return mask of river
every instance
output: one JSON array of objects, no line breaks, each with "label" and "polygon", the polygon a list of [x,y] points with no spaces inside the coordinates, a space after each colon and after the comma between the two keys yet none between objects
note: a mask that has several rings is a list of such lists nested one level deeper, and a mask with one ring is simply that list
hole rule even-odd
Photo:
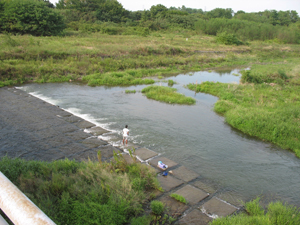
[{"label": "river", "polygon": [[[196,104],[191,106],[181,105],[172,105],[148,99],[139,92],[147,85],[142,85],[126,87],[93,87],[72,83],[36,84],[27,84],[19,88],[23,90],[88,120],[111,131],[109,135],[104,137],[114,145],[119,147],[120,143],[114,136],[121,140],[121,131],[126,123],[130,130],[130,141],[160,153],[164,156],[200,174],[202,178],[216,183],[221,191],[233,193],[242,199],[249,200],[258,196],[263,196],[268,201],[279,200],[300,206],[300,160],[288,151],[244,134],[231,127],[225,122],[224,117],[220,116],[213,111],[213,107],[218,98],[208,94],[194,92],[184,88],[185,84],[206,81],[215,81],[229,83],[238,83],[240,78],[239,70],[235,69],[231,71],[204,71],[174,76],[166,78],[176,81],[175,87],[179,92],[196,99]],[[166,82],[157,79],[156,85],[168,86]],[[125,90],[137,90],[136,94],[125,94]]]}]

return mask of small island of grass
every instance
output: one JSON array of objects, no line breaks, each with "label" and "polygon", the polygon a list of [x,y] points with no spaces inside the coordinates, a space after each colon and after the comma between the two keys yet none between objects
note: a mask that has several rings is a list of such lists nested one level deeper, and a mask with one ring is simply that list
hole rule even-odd
[{"label": "small island of grass", "polygon": [[165,102],[171,104],[184,104],[191,105],[196,103],[196,100],[191,97],[187,97],[177,92],[176,93],[177,89],[168,87],[161,86],[157,86],[153,85],[154,86],[149,86],[143,89],[142,92],[143,93],[144,93],[147,98],[153,99],[158,101]]}]

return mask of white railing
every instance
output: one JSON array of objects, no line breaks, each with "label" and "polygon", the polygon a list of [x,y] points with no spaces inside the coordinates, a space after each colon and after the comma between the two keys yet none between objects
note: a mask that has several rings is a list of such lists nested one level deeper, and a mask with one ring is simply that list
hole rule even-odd
[{"label": "white railing", "polygon": [[55,225],[55,223],[46,215],[28,198],[8,179],[6,177],[3,173],[0,172],[0,208],[12,222],[16,225]]}]

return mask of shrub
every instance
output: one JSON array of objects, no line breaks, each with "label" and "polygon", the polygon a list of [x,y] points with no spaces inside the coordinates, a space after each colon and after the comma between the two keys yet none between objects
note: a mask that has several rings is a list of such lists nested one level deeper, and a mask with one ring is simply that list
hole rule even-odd
[{"label": "shrub", "polygon": [[161,215],[163,213],[164,209],[164,205],[161,201],[155,200],[151,202],[150,207],[152,211],[155,215]]},{"label": "shrub", "polygon": [[217,40],[216,38],[217,42],[218,42],[222,44],[229,45],[243,45],[244,43],[239,40],[236,36],[235,34],[230,34],[226,32],[223,32],[217,35]]},{"label": "shrub", "polygon": [[63,17],[53,9],[49,8],[43,1],[23,0],[16,0],[12,1],[8,1],[4,4],[4,8],[2,18],[2,28],[0,27],[1,30],[7,32],[17,34],[29,34],[37,36],[46,36],[57,35],[61,34],[65,26],[63,21]]}]

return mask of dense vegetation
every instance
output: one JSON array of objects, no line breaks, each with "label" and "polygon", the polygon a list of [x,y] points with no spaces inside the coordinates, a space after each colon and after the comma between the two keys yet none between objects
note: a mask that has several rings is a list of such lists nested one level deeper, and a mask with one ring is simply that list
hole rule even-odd
[{"label": "dense vegetation", "polygon": [[159,188],[155,171],[148,166],[138,163],[128,164],[121,156],[115,155],[115,161],[110,163],[84,162],[78,162],[67,160],[60,160],[49,163],[37,161],[27,161],[16,158],[12,159],[5,157],[0,160],[0,171],[9,179],[44,212],[48,216],[57,224],[126,224],[143,212],[143,205],[147,200],[147,196],[146,192]]},{"label": "dense vegetation", "polygon": [[259,202],[259,198],[256,199],[245,204],[245,212],[241,214],[226,217],[217,219],[212,222],[211,225],[250,225],[254,224],[261,225],[284,225],[282,224],[296,225],[300,223],[300,214],[299,210],[295,207],[290,205],[285,205],[280,202],[270,203],[267,208],[266,212],[262,207]]}]

